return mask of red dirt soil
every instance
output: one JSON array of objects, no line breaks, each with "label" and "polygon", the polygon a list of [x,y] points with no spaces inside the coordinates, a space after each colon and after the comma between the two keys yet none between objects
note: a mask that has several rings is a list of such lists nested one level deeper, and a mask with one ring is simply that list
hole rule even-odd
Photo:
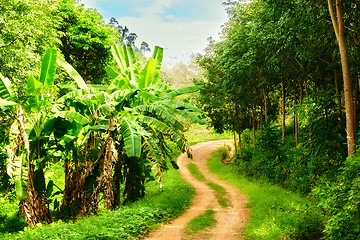
[{"label": "red dirt soil", "polygon": [[[179,166],[182,177],[187,181],[194,186],[196,192],[192,204],[186,212],[178,218],[174,220],[169,224],[163,226],[159,229],[148,236],[147,240],[176,240],[193,239],[230,240],[241,239],[241,230],[245,223],[249,217],[249,211],[247,207],[247,201],[246,196],[240,193],[237,188],[230,185],[225,181],[221,180],[214,174],[209,171],[207,165],[207,160],[213,151],[222,146],[227,145],[231,146],[231,141],[227,140],[213,141],[197,144],[191,147],[192,149],[193,160],[189,159],[184,153],[180,155],[177,162]],[[215,209],[216,213],[215,217],[217,221],[216,226],[200,236],[187,236],[184,232],[187,223],[199,215],[204,213],[209,208]],[[223,187],[227,192],[227,196],[231,202],[230,207],[221,207],[218,203],[213,190],[203,182],[199,181],[192,176],[186,166],[191,162],[196,164],[206,179]]]}]

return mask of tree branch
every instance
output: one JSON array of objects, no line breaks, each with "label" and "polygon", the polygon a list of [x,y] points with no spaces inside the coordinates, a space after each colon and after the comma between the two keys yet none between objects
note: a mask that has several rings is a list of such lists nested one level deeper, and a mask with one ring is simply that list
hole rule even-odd
[{"label": "tree branch", "polygon": [[[335,13],[333,5],[332,0],[328,0],[328,5],[331,18],[337,40],[339,40],[339,27],[337,19],[335,15]],[[337,1],[339,0],[335,0]]]}]

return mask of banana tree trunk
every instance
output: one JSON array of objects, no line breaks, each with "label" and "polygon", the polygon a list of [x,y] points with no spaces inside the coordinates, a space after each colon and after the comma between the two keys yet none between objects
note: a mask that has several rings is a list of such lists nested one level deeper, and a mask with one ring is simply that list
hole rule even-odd
[{"label": "banana tree trunk", "polygon": [[34,181],[35,177],[34,170],[35,168],[33,164],[29,163],[28,166],[29,169],[28,172],[27,189],[28,195],[26,199],[20,202],[20,208],[22,213],[25,217],[25,219],[29,226],[34,226],[39,223],[44,222],[50,223],[50,213],[47,204],[46,196],[44,194],[40,194],[34,187]]}]

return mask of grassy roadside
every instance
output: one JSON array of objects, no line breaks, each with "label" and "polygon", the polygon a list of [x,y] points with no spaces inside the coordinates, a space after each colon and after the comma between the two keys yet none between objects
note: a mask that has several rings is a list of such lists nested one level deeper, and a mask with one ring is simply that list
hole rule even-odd
[{"label": "grassy roadside", "polygon": [[251,210],[251,217],[247,225],[244,230],[245,239],[260,239],[264,240],[285,239],[320,239],[322,236],[322,222],[323,217],[319,211],[313,207],[311,201],[295,193],[283,189],[278,186],[274,185],[265,184],[257,182],[251,182],[244,177],[240,175],[232,165],[224,165],[221,161],[224,149],[221,148],[214,152],[208,162],[209,170],[217,174],[222,179],[239,188],[241,192],[247,195],[250,203],[249,206]]},{"label": "grassy roadside", "polygon": [[120,208],[114,211],[103,211],[96,216],[92,216],[81,219],[73,223],[71,222],[67,223],[59,221],[45,226],[39,226],[34,229],[25,229],[25,231],[15,234],[8,234],[0,235],[0,239],[81,239],[129,239],[140,238],[164,222],[168,221],[175,218],[180,214],[190,205],[194,192],[193,188],[182,179],[178,171],[171,169],[163,174],[163,186],[161,190],[156,182],[150,182],[147,188],[147,194],[145,198],[137,202]]}]

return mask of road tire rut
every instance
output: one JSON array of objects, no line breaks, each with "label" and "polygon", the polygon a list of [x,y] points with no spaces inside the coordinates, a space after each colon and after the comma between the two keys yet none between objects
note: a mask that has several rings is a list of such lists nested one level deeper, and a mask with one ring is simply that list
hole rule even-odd
[{"label": "road tire rut", "polygon": [[[207,166],[207,160],[213,151],[226,144],[231,146],[231,141],[225,140],[213,141],[197,144],[191,147],[192,149],[193,160],[189,159],[184,153],[180,155],[177,162],[179,166],[182,177],[195,187],[195,196],[189,209],[182,215],[168,224],[163,226],[159,229],[148,236],[147,240],[184,240],[189,238],[183,233],[187,223],[210,208],[214,209],[216,213],[215,217],[217,221],[216,226],[200,237],[193,237],[190,239],[205,239],[218,240],[216,239],[230,240],[241,239],[241,230],[249,216],[249,211],[247,208],[247,201],[246,196],[240,193],[237,188],[230,185],[225,181],[221,180],[214,174],[210,172]],[[231,203],[229,207],[221,207],[218,203],[213,190],[203,182],[196,179],[192,176],[186,166],[191,162],[196,164],[201,173],[205,176],[206,179],[223,187],[227,192],[227,196]]]}]

